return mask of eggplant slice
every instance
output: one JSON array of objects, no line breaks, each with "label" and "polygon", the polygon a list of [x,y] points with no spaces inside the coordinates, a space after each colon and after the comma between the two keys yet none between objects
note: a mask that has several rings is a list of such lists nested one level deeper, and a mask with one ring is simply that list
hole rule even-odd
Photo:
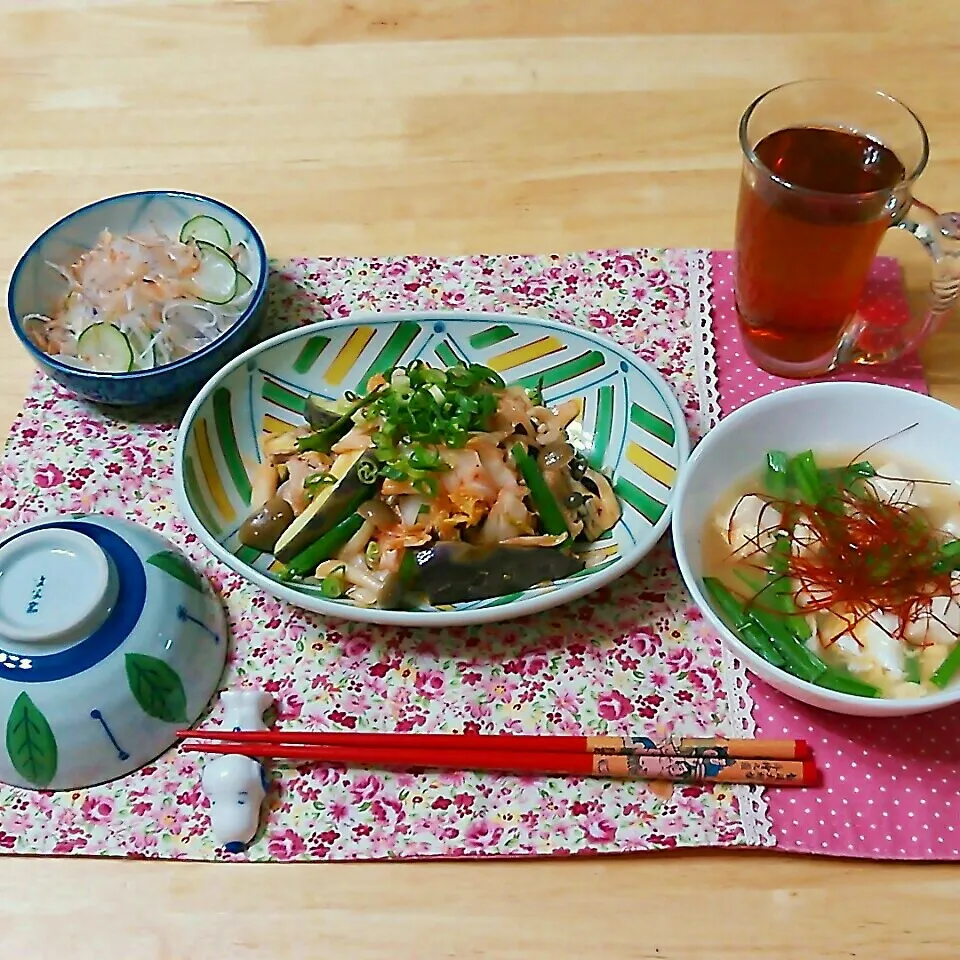
[{"label": "eggplant slice", "polygon": [[318,430],[327,429],[342,419],[342,412],[338,411],[336,403],[315,395],[309,395],[305,403],[304,416],[312,430]]},{"label": "eggplant slice", "polygon": [[579,557],[555,548],[494,545],[478,546],[460,542],[439,542],[423,547],[410,549],[405,558],[401,576],[405,598],[409,602],[426,602],[432,605],[449,604],[493,598],[524,590],[541,583],[560,580],[585,568],[585,562]]},{"label": "eggplant slice", "polygon": [[294,516],[291,506],[283,497],[273,496],[260,509],[245,520],[239,529],[238,538],[243,545],[268,553],[272,552],[281,536],[293,522]]}]

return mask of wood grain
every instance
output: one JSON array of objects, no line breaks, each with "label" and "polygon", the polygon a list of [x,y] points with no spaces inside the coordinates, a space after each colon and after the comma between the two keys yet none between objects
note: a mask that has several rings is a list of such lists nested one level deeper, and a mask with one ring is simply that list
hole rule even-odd
[{"label": "wood grain", "polygon": [[[960,206],[960,119],[951,78],[960,74],[960,5],[953,0],[806,0],[287,0],[0,0],[0,274],[5,285],[16,259],[36,234],[63,213],[106,194],[168,185],[211,193],[241,208],[261,227],[272,255],[565,250],[625,245],[730,246],[738,157],[735,130],[740,111],[761,90],[791,79],[822,74],[852,78],[887,90],[911,105],[928,125],[934,156],[918,192],[929,204]],[[872,864],[775,855],[703,853],[561,862],[303,865],[225,865],[0,858],[0,945],[10,958],[180,958],[607,957],[714,960],[882,957],[886,960],[954,957],[960,869],[951,865]],[[960,403],[960,333],[954,320],[924,351],[935,394]],[[0,353],[0,421],[10,424],[26,388],[31,366],[6,328]],[[920,248],[901,237],[889,246],[906,264],[911,294],[919,300],[928,274]]]}]

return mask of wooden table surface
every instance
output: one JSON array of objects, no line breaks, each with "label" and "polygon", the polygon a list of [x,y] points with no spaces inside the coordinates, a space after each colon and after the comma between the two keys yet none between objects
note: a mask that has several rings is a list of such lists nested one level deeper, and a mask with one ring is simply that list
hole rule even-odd
[{"label": "wooden table surface", "polygon": [[[960,118],[954,90],[960,70],[960,3],[950,0],[475,0],[0,0],[0,266],[4,287],[17,257],[39,231],[68,211],[103,195],[163,185],[213,194],[242,209],[260,226],[272,255],[571,250],[602,246],[730,246],[738,162],[735,126],[744,106],[762,90],[793,78],[834,75],[878,86],[911,104],[929,128],[933,158],[919,191],[928,204],[960,206]],[[707,960],[754,958],[955,958],[960,866],[854,863],[767,853],[694,853],[572,862],[248,865],[0,858],[0,948],[5,958],[189,958],[616,957]],[[924,351],[935,394],[960,402],[960,325],[953,323]],[[20,407],[31,365],[6,328],[0,356],[0,419],[7,425]],[[918,246],[905,237],[887,250],[903,257],[912,293],[921,294],[927,269]]]}]

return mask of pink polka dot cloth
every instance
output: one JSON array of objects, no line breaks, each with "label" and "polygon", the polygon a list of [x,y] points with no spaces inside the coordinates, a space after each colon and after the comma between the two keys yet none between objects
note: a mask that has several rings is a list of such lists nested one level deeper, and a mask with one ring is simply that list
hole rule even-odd
[{"label": "pink polka dot cloth", "polygon": [[[728,251],[715,251],[710,254],[712,274],[712,303],[717,375],[722,414],[728,414],[752,399],[797,383],[765,372],[757,367],[746,354],[736,321],[734,297],[733,254]],[[908,306],[904,295],[901,269],[896,258],[882,257],[875,261],[860,310],[878,330],[896,328],[908,319]],[[927,388],[922,366],[918,357],[912,354],[895,363],[878,367],[860,367],[848,368],[814,380],[856,380],[889,384],[925,393]]]},{"label": "pink polka dot cloth", "polygon": [[[825,776],[821,789],[767,791],[767,801],[778,848],[788,851],[889,859],[944,860],[960,859],[960,709],[941,710],[917,717],[881,721],[836,715],[797,703],[759,681],[750,681],[758,736],[807,739]],[[745,355],[737,326],[733,294],[732,254],[728,252],[711,253],[715,353],[721,413],[725,416],[749,400],[794,383],[761,371]],[[881,326],[895,326],[905,320],[907,308],[899,265],[892,258],[877,259],[863,306]],[[892,384],[927,393],[922,367],[915,356],[892,365],[843,371],[823,379],[859,379]]]}]

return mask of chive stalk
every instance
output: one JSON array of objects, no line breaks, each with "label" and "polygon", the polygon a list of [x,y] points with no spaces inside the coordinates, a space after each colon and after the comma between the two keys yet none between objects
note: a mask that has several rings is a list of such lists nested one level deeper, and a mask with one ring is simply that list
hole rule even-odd
[{"label": "chive stalk", "polygon": [[343,520],[293,558],[286,566],[284,580],[296,576],[304,576],[315,570],[319,564],[334,557],[360,529],[365,521],[361,515],[352,512]]},{"label": "chive stalk", "polygon": [[948,685],[960,669],[960,643],[957,643],[947,655],[935,672],[931,676],[931,682],[942,689]]},{"label": "chive stalk", "polygon": [[554,536],[567,534],[568,530],[562,510],[547,483],[536,460],[530,455],[523,444],[519,442],[513,446],[513,457],[519,471],[527,487],[546,534]]},{"label": "chive stalk", "polygon": [[724,618],[731,629],[746,646],[774,666],[783,667],[786,663],[767,633],[748,616],[743,605],[723,583],[716,578],[706,577],[702,581],[711,601]]},{"label": "chive stalk", "polygon": [[850,675],[844,671],[834,668],[829,668],[814,681],[817,685],[833,691],[862,697],[875,698],[880,697],[880,691],[875,687]]},{"label": "chive stalk", "polygon": [[766,459],[765,484],[768,493],[778,499],[786,499],[790,487],[788,470],[789,464],[789,456],[782,450],[772,450],[767,453]]},{"label": "chive stalk", "polygon": [[816,504],[820,502],[824,492],[821,476],[812,450],[806,450],[793,457],[789,464],[789,471],[801,499],[808,504]]}]

